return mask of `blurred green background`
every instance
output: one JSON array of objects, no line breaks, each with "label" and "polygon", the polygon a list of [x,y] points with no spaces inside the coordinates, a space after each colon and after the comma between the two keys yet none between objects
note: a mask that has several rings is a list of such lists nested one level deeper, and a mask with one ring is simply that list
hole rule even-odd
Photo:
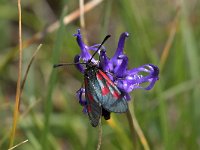
[{"label": "blurred green background", "polygon": [[[28,139],[29,141],[15,149],[24,150],[39,150],[46,149],[51,150],[86,149],[91,150],[96,148],[98,137],[98,128],[93,128],[89,122],[88,116],[82,113],[82,108],[76,99],[75,93],[80,87],[83,81],[83,75],[77,71],[74,66],[53,70],[52,65],[59,62],[73,62],[74,55],[80,52],[79,48],[73,35],[79,27],[80,28],[86,41],[90,45],[101,42],[105,35],[110,34],[113,36],[105,43],[109,57],[114,54],[120,34],[125,31],[129,32],[130,36],[126,41],[125,51],[129,58],[129,67],[132,68],[148,63],[152,63],[160,67],[160,79],[151,91],[138,90],[131,92],[132,100],[128,105],[134,105],[136,117],[146,137],[151,149],[158,150],[170,150],[174,149],[189,150],[195,150],[200,149],[200,63],[200,1],[194,0],[150,0],[104,0],[91,10],[85,14],[85,29],[81,29],[79,18],[66,25],[61,25],[59,29],[52,32],[44,32],[46,28],[70,13],[79,8],[79,0],[22,0],[22,14],[23,42],[29,42],[23,50],[23,76],[32,55],[40,43],[43,44],[34,61],[27,78],[21,100],[20,111],[20,118],[18,122],[15,143],[16,144]],[[17,1],[0,0],[0,47],[0,150],[8,149],[10,132],[12,125],[18,67],[18,57],[17,53],[18,43],[18,20]],[[112,113],[112,121],[109,125],[103,118],[102,125],[103,132],[102,141],[102,149],[118,149],[125,150],[134,148],[133,143],[137,145],[136,149],[143,149],[139,140],[133,141],[127,119],[125,114],[118,115]],[[35,40],[29,41],[38,32],[44,33],[39,41]],[[86,3],[91,1],[85,0]]]}]

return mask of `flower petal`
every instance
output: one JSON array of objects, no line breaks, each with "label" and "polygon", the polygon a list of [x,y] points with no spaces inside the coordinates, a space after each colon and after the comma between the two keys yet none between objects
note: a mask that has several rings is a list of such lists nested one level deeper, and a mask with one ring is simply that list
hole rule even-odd
[{"label": "flower petal", "polygon": [[124,93],[124,98],[129,101],[130,99],[131,101],[131,95],[130,97],[129,93]]},{"label": "flower petal", "polygon": [[82,35],[81,34],[80,29],[78,29],[77,32],[78,33],[73,35],[76,36],[76,39],[79,46],[81,50],[81,52],[80,56],[84,61],[88,61],[91,57],[91,55],[88,51],[88,48],[84,43],[82,39]]},{"label": "flower petal", "polygon": [[84,93],[85,95],[85,89],[84,88],[80,88],[76,93],[77,98],[79,101],[79,102],[82,106],[86,106],[87,104],[86,100],[82,98],[83,96]]},{"label": "flower petal", "polygon": [[123,54],[124,45],[125,43],[125,39],[129,36],[128,32],[123,32],[125,33],[122,33],[119,39],[118,46],[116,51],[114,55],[111,59],[112,62],[115,62],[118,57],[119,56]]},{"label": "flower petal", "polygon": [[77,54],[74,58],[74,63],[78,63],[77,64],[75,64],[76,68],[82,73],[84,73],[84,68],[82,64],[78,64],[80,61],[80,56],[78,55]]},{"label": "flower petal", "polygon": [[140,87],[139,83],[135,82],[136,83],[132,83],[126,80],[121,80],[123,79],[119,80],[121,79],[117,80],[116,79],[115,83],[120,90],[126,93],[128,93],[136,89],[141,88],[143,87]]},{"label": "flower petal", "polygon": [[120,55],[118,58],[119,61],[121,59],[120,65],[119,63],[114,69],[114,73],[117,78],[123,78],[127,69],[128,61],[128,57],[125,55]]},{"label": "flower petal", "polygon": [[101,50],[100,52],[100,56],[99,59],[100,57],[99,68],[100,68],[105,72],[109,71],[109,65],[110,61],[108,57],[106,55],[106,51],[105,50]]},{"label": "flower petal", "polygon": [[[157,66],[151,64],[147,64],[137,68],[135,68],[126,72],[126,76],[122,78],[117,78],[115,82],[115,83],[117,86],[121,91],[129,93],[130,92],[133,90],[138,89],[144,89],[149,90],[154,86],[155,82],[159,79],[158,74],[159,74],[159,70]],[[142,72],[145,72],[149,74],[145,76],[139,74]],[[150,83],[145,87],[144,88],[141,84],[144,83]]]}]

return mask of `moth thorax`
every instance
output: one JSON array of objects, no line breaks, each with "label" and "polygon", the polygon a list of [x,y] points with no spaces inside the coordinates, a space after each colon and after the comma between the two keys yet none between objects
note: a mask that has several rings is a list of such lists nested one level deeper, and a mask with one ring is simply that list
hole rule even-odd
[{"label": "moth thorax", "polygon": [[84,74],[86,74],[84,75],[88,77],[91,78],[95,77],[97,70],[98,69],[94,66],[90,66],[90,67],[86,69]]}]

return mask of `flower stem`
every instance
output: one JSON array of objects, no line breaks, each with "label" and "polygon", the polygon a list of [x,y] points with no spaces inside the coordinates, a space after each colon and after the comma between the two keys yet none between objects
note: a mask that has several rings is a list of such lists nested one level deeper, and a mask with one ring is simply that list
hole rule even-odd
[{"label": "flower stem", "polygon": [[133,105],[129,105],[129,110],[128,108],[127,116],[129,123],[131,131],[133,138],[133,144],[136,144],[136,136],[134,131],[136,131],[136,132],[138,135],[140,141],[144,149],[145,150],[150,150],[148,143],[139,125],[134,112],[134,107]]},{"label": "flower stem", "polygon": [[98,141],[97,150],[100,150],[101,145],[102,141],[102,128],[101,121],[101,117],[100,117],[99,121],[99,125],[98,128],[99,126],[98,131]]}]

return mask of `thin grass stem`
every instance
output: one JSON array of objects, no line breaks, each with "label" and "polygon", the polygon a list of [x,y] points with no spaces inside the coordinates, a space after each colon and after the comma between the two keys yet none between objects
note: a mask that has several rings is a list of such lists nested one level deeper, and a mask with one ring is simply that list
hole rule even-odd
[{"label": "thin grass stem", "polygon": [[[145,150],[150,150],[150,148],[146,138],[144,135],[144,134],[141,128],[140,127],[135,115],[134,111],[134,107],[133,105],[129,105],[128,113],[131,117],[127,120],[133,122],[128,124],[132,124],[133,125],[135,130],[138,135],[140,141],[144,149]],[[133,132],[133,129],[130,130]],[[134,134],[136,133],[131,133]],[[132,126],[131,128],[133,128]]]},{"label": "thin grass stem", "polygon": [[100,150],[102,142],[102,129],[101,118],[101,116],[99,120],[98,131],[98,139],[97,150]]},{"label": "thin grass stem", "polygon": [[21,145],[26,143],[27,141],[28,143],[28,139],[24,141],[23,141],[16,145],[8,149],[8,150],[12,150],[20,146]]},{"label": "thin grass stem", "polygon": [[12,147],[14,142],[16,129],[18,119],[19,111],[20,98],[21,88],[21,80],[22,64],[22,28],[21,21],[22,23],[21,8],[21,0],[18,0],[18,11],[19,23],[18,21],[19,25],[19,55],[18,72],[18,76],[17,85],[15,101],[15,107],[13,117],[13,123],[12,127],[10,140],[9,147],[10,148]]}]

